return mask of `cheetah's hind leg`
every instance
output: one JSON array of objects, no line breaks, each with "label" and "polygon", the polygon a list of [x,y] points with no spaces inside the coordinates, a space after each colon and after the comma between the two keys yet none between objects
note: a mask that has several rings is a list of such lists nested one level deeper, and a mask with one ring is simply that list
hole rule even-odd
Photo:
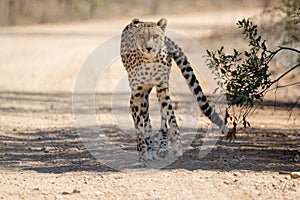
[{"label": "cheetah's hind leg", "polygon": [[[178,126],[176,122],[176,120],[174,124],[174,122],[171,122],[171,124],[169,130],[170,146],[174,155],[178,157],[181,157],[183,153],[183,149],[180,135]],[[173,113],[173,115],[175,119],[175,115]]]},{"label": "cheetah's hind leg", "polygon": [[[157,87],[157,96],[159,101],[161,105],[161,127],[159,133],[159,138],[158,145],[159,143],[159,148],[157,152],[159,156],[163,158],[167,156],[168,152],[168,139],[170,142],[170,147],[172,147],[172,152],[177,156],[182,156],[182,144],[178,126],[175,115],[173,107],[171,103],[171,101],[168,88],[165,88]],[[168,125],[169,123],[169,127],[168,129]]]}]

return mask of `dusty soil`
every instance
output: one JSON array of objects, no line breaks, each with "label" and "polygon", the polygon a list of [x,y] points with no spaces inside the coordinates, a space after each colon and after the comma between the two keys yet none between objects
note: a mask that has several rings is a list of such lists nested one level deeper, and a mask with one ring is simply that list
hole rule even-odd
[{"label": "dusty soil", "polygon": [[[205,158],[198,158],[198,151],[202,144],[203,135],[197,131],[193,143],[188,146],[182,158],[160,169],[150,169],[138,168],[119,171],[104,164],[105,160],[96,160],[83,143],[76,130],[72,108],[72,95],[76,78],[82,64],[88,55],[99,44],[120,32],[131,19],[121,19],[81,23],[37,26],[4,28],[0,28],[0,78],[0,195],[1,199],[198,199],[300,199],[300,179],[291,179],[290,172],[300,171],[300,163],[297,159],[300,147],[300,112],[299,103],[290,113],[288,109],[294,93],[300,92],[297,87],[294,92],[284,93],[276,103],[276,110],[274,107],[275,101],[269,101],[259,106],[250,119],[252,128],[238,134],[238,138],[233,144],[220,139]],[[248,17],[259,12],[259,9],[236,12],[224,12],[206,13],[177,16],[167,16],[171,28],[192,37],[201,38],[210,36],[214,29],[230,26],[243,16]],[[102,129],[106,135],[129,151],[134,151],[134,138],[124,134],[123,130],[108,117],[112,110],[110,106],[109,87],[97,89],[97,99],[103,100],[104,104],[98,103],[97,111],[99,119],[106,119]],[[108,85],[117,82],[117,78],[124,73],[121,66],[118,72],[106,72],[112,76]],[[190,116],[191,110],[182,107],[181,118]],[[128,109],[118,100],[116,104],[121,109]],[[147,17],[152,20],[160,17]],[[192,103],[187,100],[184,105]],[[124,86],[124,92],[129,89]],[[120,92],[120,98],[125,93]]]}]

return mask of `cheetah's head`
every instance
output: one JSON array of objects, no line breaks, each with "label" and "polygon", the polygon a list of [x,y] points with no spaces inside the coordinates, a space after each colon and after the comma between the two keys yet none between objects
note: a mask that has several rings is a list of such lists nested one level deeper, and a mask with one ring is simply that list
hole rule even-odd
[{"label": "cheetah's head", "polygon": [[167,20],[163,18],[156,23],[154,22],[142,22],[135,18],[132,22],[135,28],[136,28],[135,35],[136,45],[138,50],[143,53],[144,56],[150,58],[155,58],[160,51],[164,41],[165,37],[165,31],[167,24]]}]

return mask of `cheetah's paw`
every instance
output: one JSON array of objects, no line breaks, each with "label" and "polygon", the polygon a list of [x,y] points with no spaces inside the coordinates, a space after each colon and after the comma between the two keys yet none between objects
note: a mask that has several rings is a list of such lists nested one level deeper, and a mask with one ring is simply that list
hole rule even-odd
[{"label": "cheetah's paw", "polygon": [[162,158],[165,158],[168,154],[168,150],[165,148],[159,148],[157,152],[158,156]]}]

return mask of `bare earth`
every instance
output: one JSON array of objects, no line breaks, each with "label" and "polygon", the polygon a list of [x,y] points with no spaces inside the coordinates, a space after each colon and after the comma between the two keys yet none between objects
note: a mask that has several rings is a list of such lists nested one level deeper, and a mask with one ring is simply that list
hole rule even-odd
[{"label": "bare earth", "polygon": [[[261,105],[250,119],[252,128],[240,134],[234,144],[220,139],[209,154],[203,158],[198,158],[198,151],[202,143],[202,134],[197,134],[192,144],[188,146],[182,158],[161,169],[146,169],[140,168],[118,171],[104,164],[105,161],[95,159],[83,144],[77,132],[72,111],[72,94],[77,75],[84,60],[102,42],[120,33],[122,29],[131,19],[124,19],[53,25],[42,25],[22,27],[0,28],[0,172],[0,199],[7,199],[300,199],[300,179],[291,179],[290,172],[300,172],[300,162],[291,160],[300,150],[300,106],[295,107],[290,116],[285,103],[279,103],[275,110],[272,102]],[[260,10],[247,10],[249,11],[203,13],[175,16],[164,16],[168,19],[170,28],[193,38],[209,37],[213,29],[234,26],[235,22],[242,17],[247,17],[257,14]],[[99,119],[105,118],[104,133],[114,141],[118,141],[125,148],[134,151],[134,137],[123,137],[122,129],[105,116],[111,112],[109,96],[107,97],[110,84],[117,84],[118,78],[124,74],[123,67],[119,65],[120,70],[106,73],[112,78],[102,80],[102,88],[98,88],[97,98],[106,100],[97,104]],[[191,110],[182,108],[182,117],[189,117]],[[161,16],[152,16],[145,19],[158,20]],[[126,109],[127,103],[121,105],[117,103],[121,109]],[[128,90],[128,86],[124,86],[124,91]]]}]

